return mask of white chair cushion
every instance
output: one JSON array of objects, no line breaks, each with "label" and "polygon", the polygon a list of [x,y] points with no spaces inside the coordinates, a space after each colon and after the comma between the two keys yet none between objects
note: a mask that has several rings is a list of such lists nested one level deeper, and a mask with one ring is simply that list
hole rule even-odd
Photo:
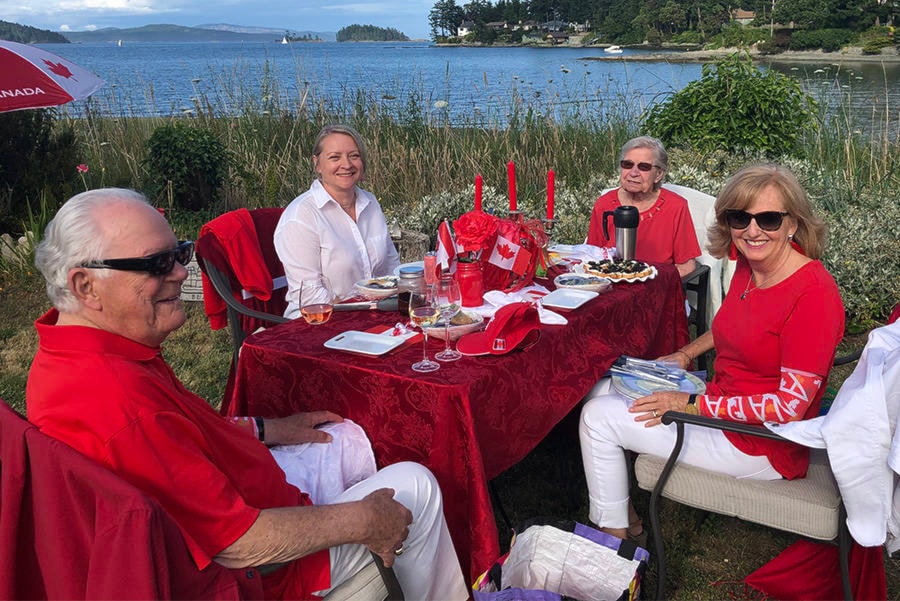
[{"label": "white chair cushion", "polygon": [[[737,478],[685,465],[676,465],[663,491],[663,496],[686,505],[716,513],[730,516],[819,540],[833,540],[838,534],[840,496],[824,451],[812,449],[810,465],[806,479],[763,481]],[[667,459],[641,454],[635,464],[636,478],[641,489],[652,491]]]},{"label": "white chair cushion", "polygon": [[383,601],[387,596],[387,590],[382,577],[375,563],[369,563],[365,568],[335,588],[325,596],[323,600],[332,601]]}]

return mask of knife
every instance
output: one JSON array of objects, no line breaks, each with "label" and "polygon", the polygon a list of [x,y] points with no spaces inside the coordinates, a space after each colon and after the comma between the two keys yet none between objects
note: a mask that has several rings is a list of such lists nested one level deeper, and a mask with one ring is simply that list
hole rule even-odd
[{"label": "knife", "polygon": [[375,301],[366,301],[343,303],[338,303],[333,305],[333,311],[339,311],[366,310],[394,311],[398,311],[398,300],[396,296],[386,298]]}]

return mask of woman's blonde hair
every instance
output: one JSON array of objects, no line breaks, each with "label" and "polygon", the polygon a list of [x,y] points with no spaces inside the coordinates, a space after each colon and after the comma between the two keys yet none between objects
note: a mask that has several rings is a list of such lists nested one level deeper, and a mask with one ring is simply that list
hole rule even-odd
[{"label": "woman's blonde hair", "polygon": [[711,255],[718,258],[727,257],[732,243],[731,229],[726,222],[725,213],[728,209],[746,210],[764,189],[771,187],[777,191],[784,205],[783,210],[788,213],[787,219],[792,219],[798,227],[792,238],[807,256],[813,259],[821,258],[824,248],[826,227],[823,221],[814,215],[811,204],[806,193],[796,177],[789,169],[777,164],[757,164],[744,167],[732,176],[721,189],[715,203],[716,222],[708,230],[708,240],[707,249]]},{"label": "woman's blonde hair", "polygon": [[354,141],[359,152],[363,168],[363,172],[361,175],[361,179],[365,176],[367,169],[367,154],[366,147],[361,135],[355,129],[348,125],[342,124],[332,124],[322,128],[316,138],[313,146],[312,155],[317,158],[322,152],[322,143],[325,138],[333,134],[342,134],[351,137]]}]

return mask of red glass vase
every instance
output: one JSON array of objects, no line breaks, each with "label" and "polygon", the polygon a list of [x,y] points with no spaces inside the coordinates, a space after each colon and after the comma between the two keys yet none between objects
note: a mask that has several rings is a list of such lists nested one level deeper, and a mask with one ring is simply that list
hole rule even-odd
[{"label": "red glass vase", "polygon": [[456,276],[460,290],[462,307],[477,307],[483,304],[483,282],[481,264],[480,262],[466,262],[460,261],[457,263]]}]

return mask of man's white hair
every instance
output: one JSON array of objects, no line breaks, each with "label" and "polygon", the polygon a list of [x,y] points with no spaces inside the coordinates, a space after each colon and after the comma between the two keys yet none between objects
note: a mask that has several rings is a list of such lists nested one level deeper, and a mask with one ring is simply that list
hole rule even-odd
[{"label": "man's white hair", "polygon": [[[70,198],[59,210],[46,227],[42,241],[38,244],[35,254],[35,265],[45,278],[47,294],[53,306],[61,312],[72,312],[77,310],[77,301],[68,287],[68,273],[72,268],[93,260],[101,260],[107,245],[101,234],[101,225],[95,216],[96,210],[113,202],[149,204],[145,196],[133,190],[120,188],[103,188],[84,192]],[[107,277],[105,270],[98,270],[98,277]]]}]

